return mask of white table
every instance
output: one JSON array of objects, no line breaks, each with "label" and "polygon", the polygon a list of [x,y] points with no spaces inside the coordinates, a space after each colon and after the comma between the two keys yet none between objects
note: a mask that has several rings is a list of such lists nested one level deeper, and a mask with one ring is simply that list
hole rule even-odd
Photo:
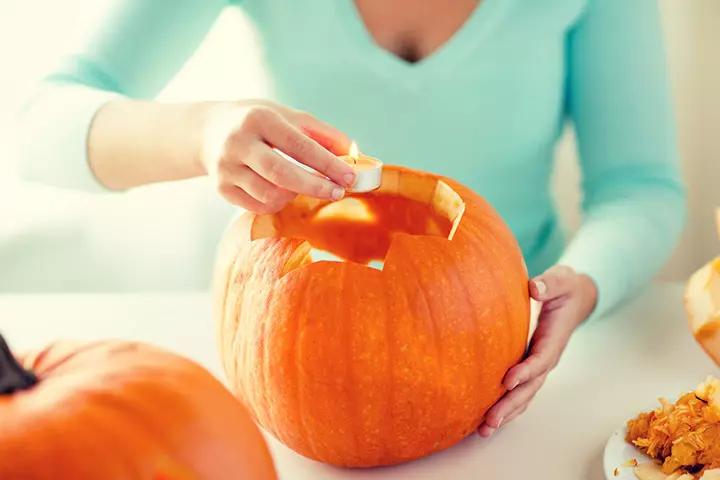
[{"label": "white table", "polygon": [[[453,448],[425,459],[394,468],[367,470],[344,470],[326,466],[302,458],[270,438],[269,442],[281,480],[327,480],[377,479],[448,480],[477,479],[603,480],[602,452],[607,439],[615,429],[640,410],[655,406],[657,396],[673,397],[685,389],[693,388],[709,374],[720,375],[716,366],[706,357],[690,335],[681,302],[682,285],[656,285],[616,314],[580,329],[573,338],[561,362],[526,413],[502,429],[490,440],[473,437]],[[141,340],[164,346],[196,360],[222,379],[223,375],[216,349],[207,295],[0,295],[0,328],[14,349],[38,346],[58,338],[90,339],[111,337]]]}]

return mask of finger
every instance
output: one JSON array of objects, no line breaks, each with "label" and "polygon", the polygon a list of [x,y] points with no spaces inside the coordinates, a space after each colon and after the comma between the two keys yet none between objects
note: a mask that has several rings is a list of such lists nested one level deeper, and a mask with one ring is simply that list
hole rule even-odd
[{"label": "finger", "polygon": [[557,362],[562,351],[567,341],[562,322],[548,322],[541,319],[533,336],[529,354],[525,360],[509,369],[504,380],[504,384],[508,390],[513,390],[519,386],[550,371]]},{"label": "finger", "polygon": [[273,213],[269,206],[258,201],[245,191],[233,184],[223,184],[219,189],[220,194],[230,203],[234,205],[254,213],[260,214]]},{"label": "finger", "polygon": [[347,187],[354,185],[356,173],[353,167],[340,159],[278,114],[274,113],[267,114],[266,120],[257,126],[263,140],[298,162],[307,166],[324,175],[337,184]]},{"label": "finger", "polygon": [[477,433],[481,436],[485,438],[488,438],[493,435],[496,429],[489,426],[485,423],[482,423],[478,428]]},{"label": "finger", "polygon": [[530,281],[530,293],[533,298],[539,301],[547,301],[565,295],[574,289],[577,278],[573,271],[570,267],[562,266],[558,265],[550,268],[545,272]]},{"label": "finger", "polygon": [[249,194],[259,202],[267,205],[274,211],[279,210],[294,198],[297,194],[293,192],[274,185],[259,175],[247,166],[243,165],[229,178],[233,183]]},{"label": "finger", "polygon": [[526,412],[530,404],[530,401],[529,401],[518,408],[514,411],[503,421],[503,425],[506,425],[510,422],[515,419],[519,416]]},{"label": "finger", "polygon": [[489,410],[485,416],[484,421],[490,428],[499,428],[509,420],[514,411],[521,408],[532,400],[546,379],[546,374],[527,383],[508,393]]},{"label": "finger", "polygon": [[342,132],[331,126],[323,122],[311,115],[304,112],[299,112],[295,117],[294,122],[299,129],[335,155],[346,155],[351,145],[351,141],[349,137]]},{"label": "finger", "polygon": [[339,200],[345,195],[345,189],[323,177],[304,170],[281,156],[267,145],[262,145],[256,154],[251,155],[244,161],[251,169],[272,184],[288,191],[322,199]]},{"label": "finger", "polygon": [[[503,419],[502,426],[506,425],[515,419],[526,411],[530,403],[526,403],[519,408],[513,411],[507,418]],[[487,424],[483,422],[478,429],[478,434],[486,438],[491,436],[497,429],[491,427]]]},{"label": "finger", "polygon": [[[530,403],[523,405],[519,408],[514,411],[505,419],[503,419],[502,425],[506,425],[515,419],[526,411]],[[487,438],[493,435],[497,429],[489,426],[488,424],[483,422],[478,428],[477,432],[481,436]]]}]

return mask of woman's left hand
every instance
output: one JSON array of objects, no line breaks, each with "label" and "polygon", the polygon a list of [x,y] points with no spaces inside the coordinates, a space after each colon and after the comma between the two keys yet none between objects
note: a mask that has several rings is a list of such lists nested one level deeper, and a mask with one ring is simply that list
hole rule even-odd
[{"label": "woman's left hand", "polygon": [[537,326],[531,341],[529,353],[525,360],[511,368],[505,376],[504,383],[508,391],[487,413],[477,432],[484,437],[489,437],[498,429],[524,412],[552,369],[556,366],[573,332],[593,311],[597,297],[596,285],[588,276],[575,273],[569,266],[554,266],[541,275],[531,280],[529,287],[531,297],[542,303]]}]

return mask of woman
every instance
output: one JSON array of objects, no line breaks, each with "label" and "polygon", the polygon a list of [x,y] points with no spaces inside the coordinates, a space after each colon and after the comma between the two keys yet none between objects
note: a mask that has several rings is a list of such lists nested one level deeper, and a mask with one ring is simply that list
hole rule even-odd
[{"label": "woman", "polygon": [[[544,305],[527,359],[509,371],[504,381],[510,392],[489,411],[478,432],[485,437],[523,412],[559,359],[574,329],[591,316],[603,315],[649,282],[669,256],[684,226],[685,197],[680,178],[657,2],[653,0],[454,0],[240,0],[239,4],[254,22],[263,42],[265,62],[272,79],[273,99],[162,105],[151,100],[193,51],[225,5],[221,0],[179,0],[173,1],[119,0],[80,50],[72,52],[61,67],[48,74],[20,116],[25,170],[30,178],[62,186],[100,191],[121,190],[144,184],[208,175],[219,193],[231,204],[259,212],[276,211],[298,193],[336,199],[354,182],[352,170],[334,155],[346,152],[352,136],[362,149],[384,160],[454,177],[479,192],[495,206],[517,236],[532,276],[530,291]],[[553,151],[566,119],[572,120],[577,133],[583,178],[584,222],[567,247],[549,192]],[[327,179],[316,177],[282,159],[270,146],[327,175]]]}]

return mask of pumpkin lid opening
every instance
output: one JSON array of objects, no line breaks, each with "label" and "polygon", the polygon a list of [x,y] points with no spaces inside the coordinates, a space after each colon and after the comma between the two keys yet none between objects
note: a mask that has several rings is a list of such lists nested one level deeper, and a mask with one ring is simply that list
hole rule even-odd
[{"label": "pumpkin lid opening", "polygon": [[446,183],[433,177],[399,169],[386,169],[383,173],[383,181],[380,188],[372,192],[361,194],[350,194],[339,202],[328,202],[300,195],[279,213],[259,216],[255,219],[251,233],[251,241],[269,238],[295,238],[306,240],[285,263],[284,273],[314,261],[341,260],[382,269],[384,261],[393,239],[398,234],[441,237],[452,240],[465,210],[465,205],[460,196]]}]

